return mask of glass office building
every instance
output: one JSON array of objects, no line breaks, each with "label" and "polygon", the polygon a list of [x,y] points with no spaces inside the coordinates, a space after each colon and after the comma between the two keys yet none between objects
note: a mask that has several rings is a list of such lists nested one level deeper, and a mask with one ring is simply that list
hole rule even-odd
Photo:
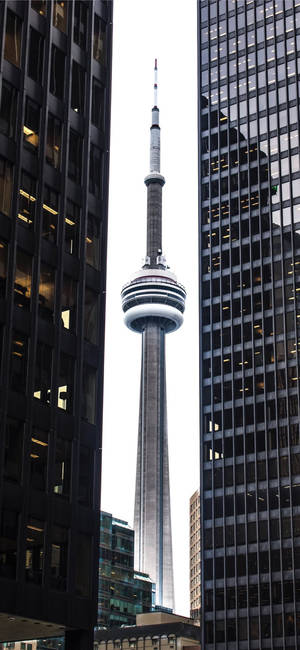
[{"label": "glass office building", "polygon": [[299,418],[300,304],[300,174],[299,141],[300,9],[300,2],[289,0],[203,0],[198,2],[199,106],[199,177],[200,281],[201,347],[200,358],[201,388],[201,542],[203,643],[206,649],[300,648],[300,451]]},{"label": "glass office building", "polygon": [[105,512],[101,512],[100,529],[99,585],[98,608],[98,624],[99,628],[106,627],[136,625],[136,614],[150,612],[155,601],[155,586],[148,575],[134,570],[134,531],[127,522],[116,518]]},{"label": "glass office building", "polygon": [[0,3],[1,82],[0,115],[0,365],[0,641],[12,641],[66,634],[66,648],[92,647],[94,626],[97,619],[100,469],[107,222],[111,63],[112,3],[99,0],[35,0],[27,1],[5,0]]}]

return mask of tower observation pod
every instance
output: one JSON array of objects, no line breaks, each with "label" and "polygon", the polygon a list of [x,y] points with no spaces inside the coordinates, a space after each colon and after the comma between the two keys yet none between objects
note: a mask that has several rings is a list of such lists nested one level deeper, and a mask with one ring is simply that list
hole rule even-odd
[{"label": "tower observation pod", "polygon": [[173,571],[168,452],[165,353],[165,335],[178,329],[183,321],[186,293],[184,287],[178,283],[176,277],[170,270],[162,253],[162,189],[166,181],[160,172],[160,139],[159,110],[157,104],[157,60],[155,60],[154,99],[150,132],[150,172],[145,179],[147,190],[147,248],[143,266],[123,288],[121,293],[125,324],[132,330],[142,334],[142,354],[138,443],[134,519],[135,541],[135,569],[147,573],[156,584],[156,604],[174,609]]}]

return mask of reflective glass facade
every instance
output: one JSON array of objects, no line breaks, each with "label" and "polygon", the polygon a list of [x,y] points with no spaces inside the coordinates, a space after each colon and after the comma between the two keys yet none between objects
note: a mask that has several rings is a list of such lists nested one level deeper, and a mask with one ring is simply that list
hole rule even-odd
[{"label": "reflective glass facade", "polygon": [[103,627],[135,625],[137,614],[150,612],[155,600],[155,588],[148,575],[134,571],[134,530],[124,521],[115,518],[109,513],[101,512],[100,529],[99,587],[98,606],[98,626]]},{"label": "reflective glass facade", "polygon": [[207,650],[214,648],[298,648],[300,644],[300,449],[299,426],[300,286],[300,173],[299,140],[300,2],[296,0],[220,0],[198,1],[199,105],[199,172],[201,363],[201,513],[203,642]]},{"label": "reflective glass facade", "polygon": [[[68,628],[66,647],[91,647],[97,612],[100,473],[107,221],[111,67],[112,3],[99,0],[46,1],[38,0],[24,1],[4,0],[0,5],[0,290],[0,596],[1,640],[37,638],[52,633],[58,637]],[[94,117],[95,87],[97,91],[98,112]],[[16,621],[14,629],[7,624],[12,617]]]}]

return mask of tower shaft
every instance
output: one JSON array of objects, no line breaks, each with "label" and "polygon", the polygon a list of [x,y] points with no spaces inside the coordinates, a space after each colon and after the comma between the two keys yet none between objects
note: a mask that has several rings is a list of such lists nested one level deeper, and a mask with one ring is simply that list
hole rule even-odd
[{"label": "tower shaft", "polygon": [[147,189],[147,255],[150,260],[150,267],[157,267],[157,257],[162,253],[162,185],[157,182],[149,182]]},{"label": "tower shaft", "polygon": [[149,319],[142,334],[142,357],[138,446],[134,518],[135,540],[135,567],[141,571],[149,573],[152,579],[156,584],[156,603],[174,609],[174,601],[172,547],[169,478],[166,395],[165,350],[165,331],[157,321]]}]

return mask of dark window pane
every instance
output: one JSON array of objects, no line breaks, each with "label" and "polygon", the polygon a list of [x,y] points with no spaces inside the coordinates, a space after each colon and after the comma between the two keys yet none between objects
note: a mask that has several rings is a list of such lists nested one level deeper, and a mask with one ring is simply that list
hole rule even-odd
[{"label": "dark window pane", "polygon": [[85,72],[83,68],[77,63],[73,60],[72,69],[72,75],[71,98],[71,107],[75,112],[80,113],[84,113],[85,88]]},{"label": "dark window pane", "polygon": [[48,450],[48,433],[39,429],[33,429],[31,438],[30,457],[30,484],[33,489],[44,491],[47,485],[47,472]]},{"label": "dark window pane", "polygon": [[30,308],[31,293],[32,273],[32,257],[17,246],[16,257],[14,292],[14,300],[15,304],[24,309],[29,310]]},{"label": "dark window pane", "polygon": [[24,141],[27,143],[35,150],[38,148],[39,142],[40,118],[40,108],[37,104],[27,97],[26,99],[25,114],[23,131],[24,135]]},{"label": "dark window pane", "polygon": [[41,317],[49,321],[53,321],[54,304],[55,292],[55,270],[51,267],[45,264],[46,263],[41,263],[40,269],[39,292],[39,312]]},{"label": "dark window pane", "polygon": [[77,282],[71,277],[65,274],[63,276],[63,283],[61,301],[61,315],[63,323],[64,328],[71,330],[76,330],[76,316],[77,294]]},{"label": "dark window pane", "polygon": [[51,388],[51,380],[52,358],[52,351],[51,347],[41,342],[37,342],[35,365],[34,390],[34,397],[47,404],[50,404]]},{"label": "dark window pane", "polygon": [[51,546],[51,557],[50,566],[51,576],[50,583],[52,588],[59,590],[66,590],[67,569],[68,559],[68,529],[60,526],[53,526],[51,538],[52,541]]},{"label": "dark window pane", "polygon": [[97,373],[95,369],[85,363],[83,369],[82,394],[82,418],[86,420],[92,424],[95,424],[96,410],[96,383]]},{"label": "dark window pane", "polygon": [[50,92],[60,99],[63,99],[64,95],[64,84],[65,56],[63,52],[56,47],[52,45],[51,62],[50,89]]},{"label": "dark window pane", "polygon": [[7,267],[7,252],[8,250],[7,245],[4,241],[0,240],[0,297],[5,297],[6,289]]},{"label": "dark window pane", "polygon": [[46,0],[31,0],[31,7],[41,15],[45,16],[46,14]]},{"label": "dark window pane", "polygon": [[25,561],[25,567],[26,581],[41,584],[44,559],[44,522],[29,517],[25,532],[25,537],[26,541],[25,546],[26,550]]},{"label": "dark window pane", "polygon": [[99,199],[101,198],[102,190],[102,153],[99,148],[92,144],[90,150],[90,157],[89,180],[89,191],[93,194]]},{"label": "dark window pane", "polygon": [[16,391],[25,393],[26,389],[27,363],[27,356],[28,352],[27,347],[28,345],[27,338],[23,335],[17,332],[13,333],[11,348],[11,367],[10,371],[11,375],[11,388]]},{"label": "dark window pane", "polygon": [[4,509],[2,511],[0,529],[0,575],[5,578],[16,579],[17,550],[18,530],[18,513],[12,510]]},{"label": "dark window pane", "polygon": [[86,286],[85,295],[84,320],[84,333],[85,339],[92,343],[97,344],[98,340],[98,295],[93,291]]},{"label": "dark window pane", "polygon": [[93,57],[99,62],[104,65],[106,64],[106,26],[103,20],[96,14],[94,16],[94,32],[93,53]]},{"label": "dark window pane", "polygon": [[69,155],[68,174],[69,178],[70,178],[76,182],[81,182],[82,162],[82,139],[80,135],[76,132],[70,129],[69,142]]},{"label": "dark window pane", "polygon": [[53,243],[57,242],[56,241],[58,212],[59,202],[59,197],[57,193],[48,186],[46,184],[44,188],[43,207],[43,216],[42,233],[42,237]]},{"label": "dark window pane", "polygon": [[40,84],[42,83],[43,71],[43,64],[44,42],[43,36],[41,34],[31,27],[30,30],[30,36],[28,58],[28,76]]},{"label": "dark window pane", "polygon": [[6,27],[5,40],[4,53],[4,57],[13,64],[20,67],[21,40],[22,22],[18,16],[8,9],[7,10]]},{"label": "dark window pane", "polygon": [[54,0],[53,9],[53,25],[63,32],[67,33],[67,7],[68,3],[64,0]]},{"label": "dark window pane", "polygon": [[73,409],[74,376],[75,370],[75,363],[73,358],[65,353],[61,353],[60,358],[59,372],[58,385],[58,401],[57,403],[58,407],[71,413]]},{"label": "dark window pane", "polygon": [[88,8],[85,3],[79,0],[75,0],[74,19],[74,35],[73,33],[74,42],[78,44],[82,49],[86,49],[87,24]]},{"label": "dark window pane", "polygon": [[65,497],[69,497],[70,493],[71,462],[71,442],[67,440],[57,437],[56,443],[55,460],[55,471],[54,488],[54,492]]},{"label": "dark window pane", "polygon": [[79,206],[68,199],[67,202],[66,214],[65,223],[65,251],[72,255],[78,255],[78,240],[80,217],[80,206]]},{"label": "dark window pane", "polygon": [[98,270],[100,267],[100,262],[101,230],[101,222],[92,215],[88,214],[87,232],[86,243],[86,262]]},{"label": "dark window pane", "polygon": [[24,423],[16,419],[8,418],[6,427],[4,461],[4,472],[5,478],[20,483],[22,474],[23,445],[24,433]]},{"label": "dark window pane", "polygon": [[79,468],[78,493],[78,498],[79,502],[85,505],[91,505],[92,497],[92,483],[91,478],[93,475],[94,468],[93,467],[93,450],[81,445],[80,449]]},{"label": "dark window pane", "polygon": [[92,100],[92,123],[99,129],[103,129],[104,115],[104,88],[100,82],[93,77]]},{"label": "dark window pane", "polygon": [[36,199],[36,180],[28,174],[26,172],[22,172],[21,177],[21,184],[19,194],[19,203],[18,218],[23,226],[31,227],[34,222],[35,217]]},{"label": "dark window pane", "polygon": [[11,163],[4,159],[0,157],[0,212],[2,212],[8,216],[10,215],[11,203],[12,192],[13,178],[13,169]]},{"label": "dark window pane", "polygon": [[55,117],[49,113],[48,116],[47,134],[46,151],[46,161],[50,164],[56,169],[60,168],[62,136],[62,126],[60,121]]},{"label": "dark window pane", "polygon": [[17,102],[18,92],[16,88],[7,82],[8,81],[3,80],[2,89],[0,111],[0,132],[4,134],[9,137],[14,138],[15,134],[16,118]]},{"label": "dark window pane", "polygon": [[90,536],[82,534],[77,534],[77,543],[76,556],[81,558],[81,561],[77,563],[76,570],[75,579],[75,583],[76,593],[81,596],[85,597],[89,597],[90,593],[90,585],[91,563],[91,540]]}]

